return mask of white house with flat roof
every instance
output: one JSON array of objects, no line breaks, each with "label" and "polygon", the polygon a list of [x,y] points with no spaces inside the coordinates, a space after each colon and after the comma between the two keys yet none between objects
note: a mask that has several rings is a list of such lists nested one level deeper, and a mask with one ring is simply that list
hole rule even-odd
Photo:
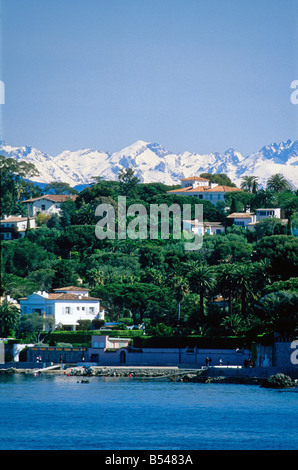
[{"label": "white house with flat roof", "polygon": [[31,229],[35,228],[35,217],[24,217],[20,215],[11,215],[9,216],[5,216],[0,222],[0,234],[1,240],[8,240],[20,238],[24,237],[28,226],[28,219]]},{"label": "white house with flat roof", "polygon": [[273,218],[280,219],[282,223],[286,223],[288,221],[285,219],[281,219],[281,208],[260,208],[256,209],[255,213],[246,212],[240,213],[233,213],[228,216],[227,215],[227,219],[232,219],[234,225],[245,227],[243,228],[253,229],[257,223],[261,221],[269,218]]},{"label": "white house with flat roof", "polygon": [[259,208],[261,209],[256,209],[256,220],[259,221],[263,220],[265,218],[271,218],[273,217],[281,219],[281,209],[279,208]]},{"label": "white house with flat roof", "polygon": [[183,220],[183,230],[185,230],[189,232],[193,232],[195,234],[202,235],[209,234],[211,235],[224,233],[225,229],[224,225],[220,222],[201,222],[197,220]]},{"label": "white house with flat roof", "polygon": [[228,216],[227,215],[227,219],[231,219],[233,220],[233,224],[239,226],[247,228],[249,224],[255,224],[256,222],[256,214],[254,213],[246,212],[244,213],[233,213]]},{"label": "white house with flat roof", "polygon": [[53,318],[55,326],[60,324],[65,327],[75,330],[78,325],[78,320],[88,320],[99,319],[104,320],[104,310],[100,305],[100,298],[89,297],[89,290],[73,286],[56,289],[54,293],[40,292],[36,292],[25,298],[19,299],[20,306],[22,315],[31,314],[36,312],[45,319],[45,329],[48,329],[46,320]]}]

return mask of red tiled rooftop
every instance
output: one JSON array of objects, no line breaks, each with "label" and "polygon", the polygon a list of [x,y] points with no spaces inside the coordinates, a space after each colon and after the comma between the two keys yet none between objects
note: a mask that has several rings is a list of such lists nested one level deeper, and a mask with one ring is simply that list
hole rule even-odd
[{"label": "red tiled rooftop", "polygon": [[64,202],[69,199],[74,200],[79,196],[75,195],[60,195],[55,194],[51,195],[44,195],[36,198],[28,199],[21,202],[25,203],[30,202],[34,202],[38,200],[45,199],[49,200],[53,202]]}]

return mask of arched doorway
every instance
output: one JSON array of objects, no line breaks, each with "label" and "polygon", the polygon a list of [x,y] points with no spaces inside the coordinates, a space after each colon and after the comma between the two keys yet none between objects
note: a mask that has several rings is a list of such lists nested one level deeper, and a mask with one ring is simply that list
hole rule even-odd
[{"label": "arched doorway", "polygon": [[120,353],[120,364],[125,364],[126,362],[126,354],[124,350],[123,349]]}]

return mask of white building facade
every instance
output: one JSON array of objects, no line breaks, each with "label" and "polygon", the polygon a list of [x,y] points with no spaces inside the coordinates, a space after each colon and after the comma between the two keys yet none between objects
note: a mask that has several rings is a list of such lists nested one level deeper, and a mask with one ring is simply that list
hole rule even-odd
[{"label": "white building facade", "polygon": [[35,228],[35,217],[23,217],[19,215],[12,215],[10,216],[5,216],[4,219],[0,220],[0,226],[1,240],[9,240],[13,239],[22,238],[25,236],[26,231],[28,227],[28,221],[29,219],[30,229]]},{"label": "white building facade", "polygon": [[51,215],[55,214],[59,215],[60,211],[60,204],[68,200],[75,200],[78,195],[45,195],[40,197],[26,200],[21,202],[26,205],[29,216],[35,216],[39,213],[43,213],[47,215]]},{"label": "white building facade", "polygon": [[224,225],[220,222],[200,222],[197,220],[183,220],[183,230],[184,230],[188,232],[193,232],[194,234],[203,235],[207,234],[211,235],[224,233],[225,229]]},{"label": "white building facade", "polygon": [[281,208],[258,208],[255,213],[246,212],[244,213],[233,213],[228,216],[227,219],[232,219],[234,225],[241,226],[245,228],[252,229],[254,228],[256,224],[265,219],[272,218],[280,219],[283,223],[288,221],[285,219],[281,219]]},{"label": "white building facade", "polygon": [[206,200],[211,202],[212,204],[217,205],[218,202],[225,202],[225,195],[228,193],[238,192],[242,190],[236,187],[231,187],[223,185],[219,185],[216,183],[212,183],[207,179],[196,176],[191,177],[187,178],[181,180],[181,188],[173,190],[167,192],[167,194],[175,194],[185,196],[191,196],[196,197],[200,200]]},{"label": "white building facade", "polygon": [[104,320],[104,310],[100,305],[100,298],[89,297],[87,289],[70,286],[65,288],[57,289],[54,293],[40,292],[36,292],[25,298],[19,299],[22,315],[37,313],[44,318],[44,330],[48,329],[47,319],[54,319],[54,323],[55,327],[59,325],[75,330],[78,325],[78,320],[90,320],[99,319]]}]

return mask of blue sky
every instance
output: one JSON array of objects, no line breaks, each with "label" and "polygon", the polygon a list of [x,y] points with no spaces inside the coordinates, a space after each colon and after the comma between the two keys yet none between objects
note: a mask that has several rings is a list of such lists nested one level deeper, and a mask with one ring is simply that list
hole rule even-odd
[{"label": "blue sky", "polygon": [[232,147],[246,155],[270,143],[289,139],[298,140],[298,106],[290,103],[291,81],[298,79],[298,0],[31,0],[2,0],[1,80],[5,82],[5,103],[2,107],[2,137],[9,144],[15,146],[31,145],[54,156],[66,149],[93,148],[108,151],[117,151],[139,139],[160,143],[173,152],[222,152]]}]

